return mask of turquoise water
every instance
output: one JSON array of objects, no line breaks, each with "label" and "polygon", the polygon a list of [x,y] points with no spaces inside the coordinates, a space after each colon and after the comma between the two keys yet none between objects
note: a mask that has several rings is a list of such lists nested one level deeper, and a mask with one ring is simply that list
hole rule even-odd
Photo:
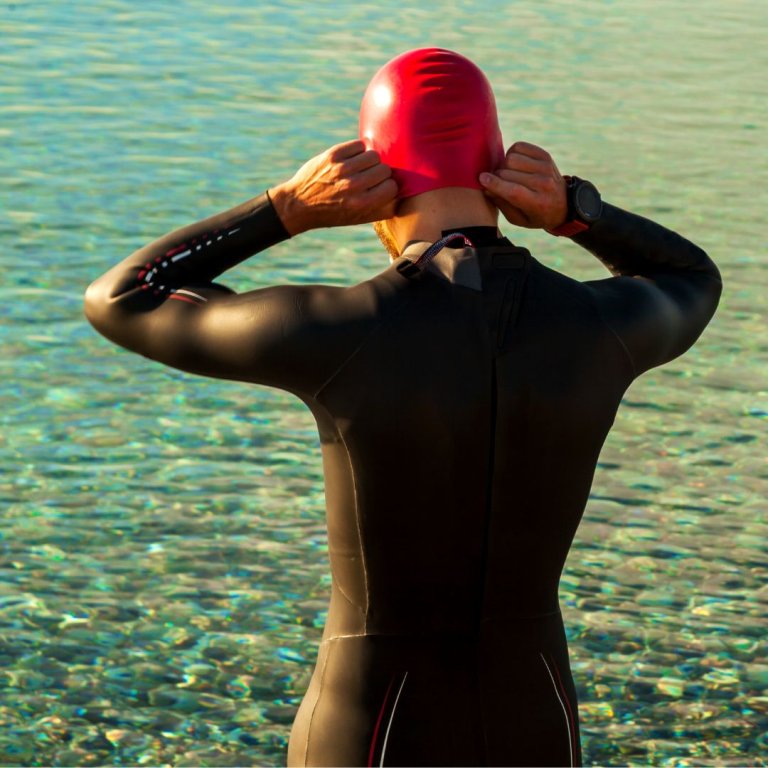
[{"label": "turquoise water", "polygon": [[[654,2],[460,2],[417,9],[398,1],[381,6],[356,3],[134,2],[93,2],[0,5],[0,266],[0,424],[0,765],[281,765],[292,716],[309,679],[328,594],[321,469],[313,420],[298,401],[279,392],[188,376],[112,347],[88,327],[80,311],[84,287],[107,267],[159,234],[253,196],[332,143],[355,137],[357,108],[368,77],[388,58],[411,47],[436,44],[461,50],[482,65],[495,87],[506,142],[525,139],[549,148],[563,170],[594,179],[608,200],[666,223],[700,243],[720,265],[727,287],[717,316],[693,351],[633,384],[603,451],[589,504],[561,583],[588,765],[767,765],[768,702],[765,429],[768,412],[765,245],[768,5],[763,0]],[[353,283],[386,266],[386,258],[368,227],[306,234],[254,258],[224,280],[238,291],[279,281]],[[571,243],[507,227],[506,232],[545,263],[582,279],[604,276],[604,269]]]}]

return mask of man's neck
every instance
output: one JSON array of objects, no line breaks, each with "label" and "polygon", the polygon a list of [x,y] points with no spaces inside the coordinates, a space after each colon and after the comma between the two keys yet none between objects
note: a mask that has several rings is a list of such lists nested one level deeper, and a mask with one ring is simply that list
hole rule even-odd
[{"label": "man's neck", "polygon": [[461,228],[478,227],[497,227],[498,211],[479,190],[459,188],[444,188],[403,200],[396,216],[388,221],[389,229],[401,252],[407,243],[418,240],[433,242],[441,238],[446,231],[461,231]]}]

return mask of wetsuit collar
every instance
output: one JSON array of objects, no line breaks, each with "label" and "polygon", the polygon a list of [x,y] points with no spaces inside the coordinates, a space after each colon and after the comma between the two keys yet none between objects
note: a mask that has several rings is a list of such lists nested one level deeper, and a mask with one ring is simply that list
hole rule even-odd
[{"label": "wetsuit collar", "polygon": [[[443,240],[453,234],[465,235],[443,244],[439,240],[436,244],[426,241],[413,241],[407,244],[401,255],[393,264],[394,269],[403,277],[411,279],[425,273],[432,273],[451,283],[463,286],[478,291],[482,291],[482,273],[481,262],[491,267],[501,266],[518,268],[524,266],[528,252],[524,249],[516,247],[509,239],[500,235],[496,227],[481,226],[443,230],[442,234]],[[416,266],[422,257],[433,245],[439,248],[435,255],[431,255],[425,267]],[[511,260],[500,253],[488,253],[488,249],[493,250],[499,248],[516,251]],[[467,241],[471,242],[473,246],[467,246]]]},{"label": "wetsuit collar", "polygon": [[[515,247],[505,236],[499,236],[497,228],[490,226],[471,226],[443,230],[441,234],[443,237],[456,232],[463,234],[472,242],[475,248],[494,246],[500,246]],[[412,241],[406,245],[401,255],[415,263],[419,258],[433,243],[426,241]],[[466,246],[458,239],[445,247],[453,249],[462,249]]]},{"label": "wetsuit collar", "polygon": [[432,244],[430,241],[412,241],[407,244],[399,259],[406,258],[415,263],[420,257]]},{"label": "wetsuit collar", "polygon": [[[472,242],[475,247],[480,247],[504,245],[508,246],[513,244],[504,236],[499,236],[498,229],[492,226],[470,226],[468,227],[458,227],[442,231],[441,235],[444,237],[450,234],[457,232],[463,234]],[[454,248],[463,247],[460,241],[457,240],[445,247]]]}]

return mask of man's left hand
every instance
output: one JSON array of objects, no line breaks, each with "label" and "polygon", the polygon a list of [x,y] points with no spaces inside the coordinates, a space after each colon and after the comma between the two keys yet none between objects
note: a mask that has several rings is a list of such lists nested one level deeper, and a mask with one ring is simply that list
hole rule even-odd
[{"label": "man's left hand", "polygon": [[482,173],[479,179],[485,193],[511,224],[531,228],[554,229],[566,220],[568,212],[566,183],[550,154],[541,147],[519,140],[512,145],[506,154],[504,165],[493,173]]},{"label": "man's left hand", "polygon": [[382,163],[375,150],[366,150],[363,141],[355,140],[333,146],[305,163],[291,179],[269,190],[269,195],[282,222],[289,234],[294,235],[313,229],[351,225],[391,218],[395,214],[397,185],[391,175],[390,167]]}]

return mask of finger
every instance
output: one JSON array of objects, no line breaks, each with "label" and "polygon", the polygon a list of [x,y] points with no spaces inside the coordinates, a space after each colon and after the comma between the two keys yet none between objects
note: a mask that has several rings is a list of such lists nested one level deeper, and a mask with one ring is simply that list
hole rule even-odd
[{"label": "finger", "polygon": [[378,184],[359,195],[359,199],[361,207],[378,211],[381,213],[381,208],[385,208],[384,213],[389,215],[380,215],[379,218],[388,218],[393,215],[397,200],[398,188],[397,184],[391,177],[382,181]]},{"label": "finger", "polygon": [[355,196],[351,203],[350,211],[356,211],[352,215],[352,219],[349,223],[361,224],[372,221],[379,221],[392,218],[397,210],[397,185],[394,179],[389,178],[372,188]]},{"label": "finger", "polygon": [[565,196],[565,183],[556,168],[549,167],[545,173],[540,174],[524,173],[503,169],[497,174],[502,180],[520,184],[538,195],[543,199],[553,199]]},{"label": "finger", "polygon": [[[479,180],[484,189],[488,191],[491,195],[514,206],[525,209],[536,202],[537,193],[526,186],[516,182],[501,178],[495,174],[483,173],[479,175]],[[525,174],[518,174],[522,176]]]},{"label": "finger", "polygon": [[378,163],[378,164],[365,169],[354,176],[354,185],[362,189],[370,189],[392,176],[391,169],[387,164]]},{"label": "finger", "polygon": [[548,172],[551,168],[551,161],[548,161],[536,158],[523,154],[509,151],[506,156],[503,168],[525,172],[543,174]]},{"label": "finger", "polygon": [[523,186],[535,192],[541,192],[546,190],[550,181],[551,176],[506,169],[500,169],[495,175],[503,181],[510,182]]},{"label": "finger", "polygon": [[541,160],[551,160],[551,155],[541,147],[524,141],[517,141],[511,146],[507,152],[507,156],[511,153],[526,155],[526,156]]},{"label": "finger", "polygon": [[352,140],[332,146],[328,151],[329,159],[334,162],[340,162],[360,154],[365,151],[365,144],[360,140]]},{"label": "finger", "polygon": [[381,164],[380,155],[374,150],[366,150],[345,160],[343,164],[344,166],[344,173],[352,175]]}]

